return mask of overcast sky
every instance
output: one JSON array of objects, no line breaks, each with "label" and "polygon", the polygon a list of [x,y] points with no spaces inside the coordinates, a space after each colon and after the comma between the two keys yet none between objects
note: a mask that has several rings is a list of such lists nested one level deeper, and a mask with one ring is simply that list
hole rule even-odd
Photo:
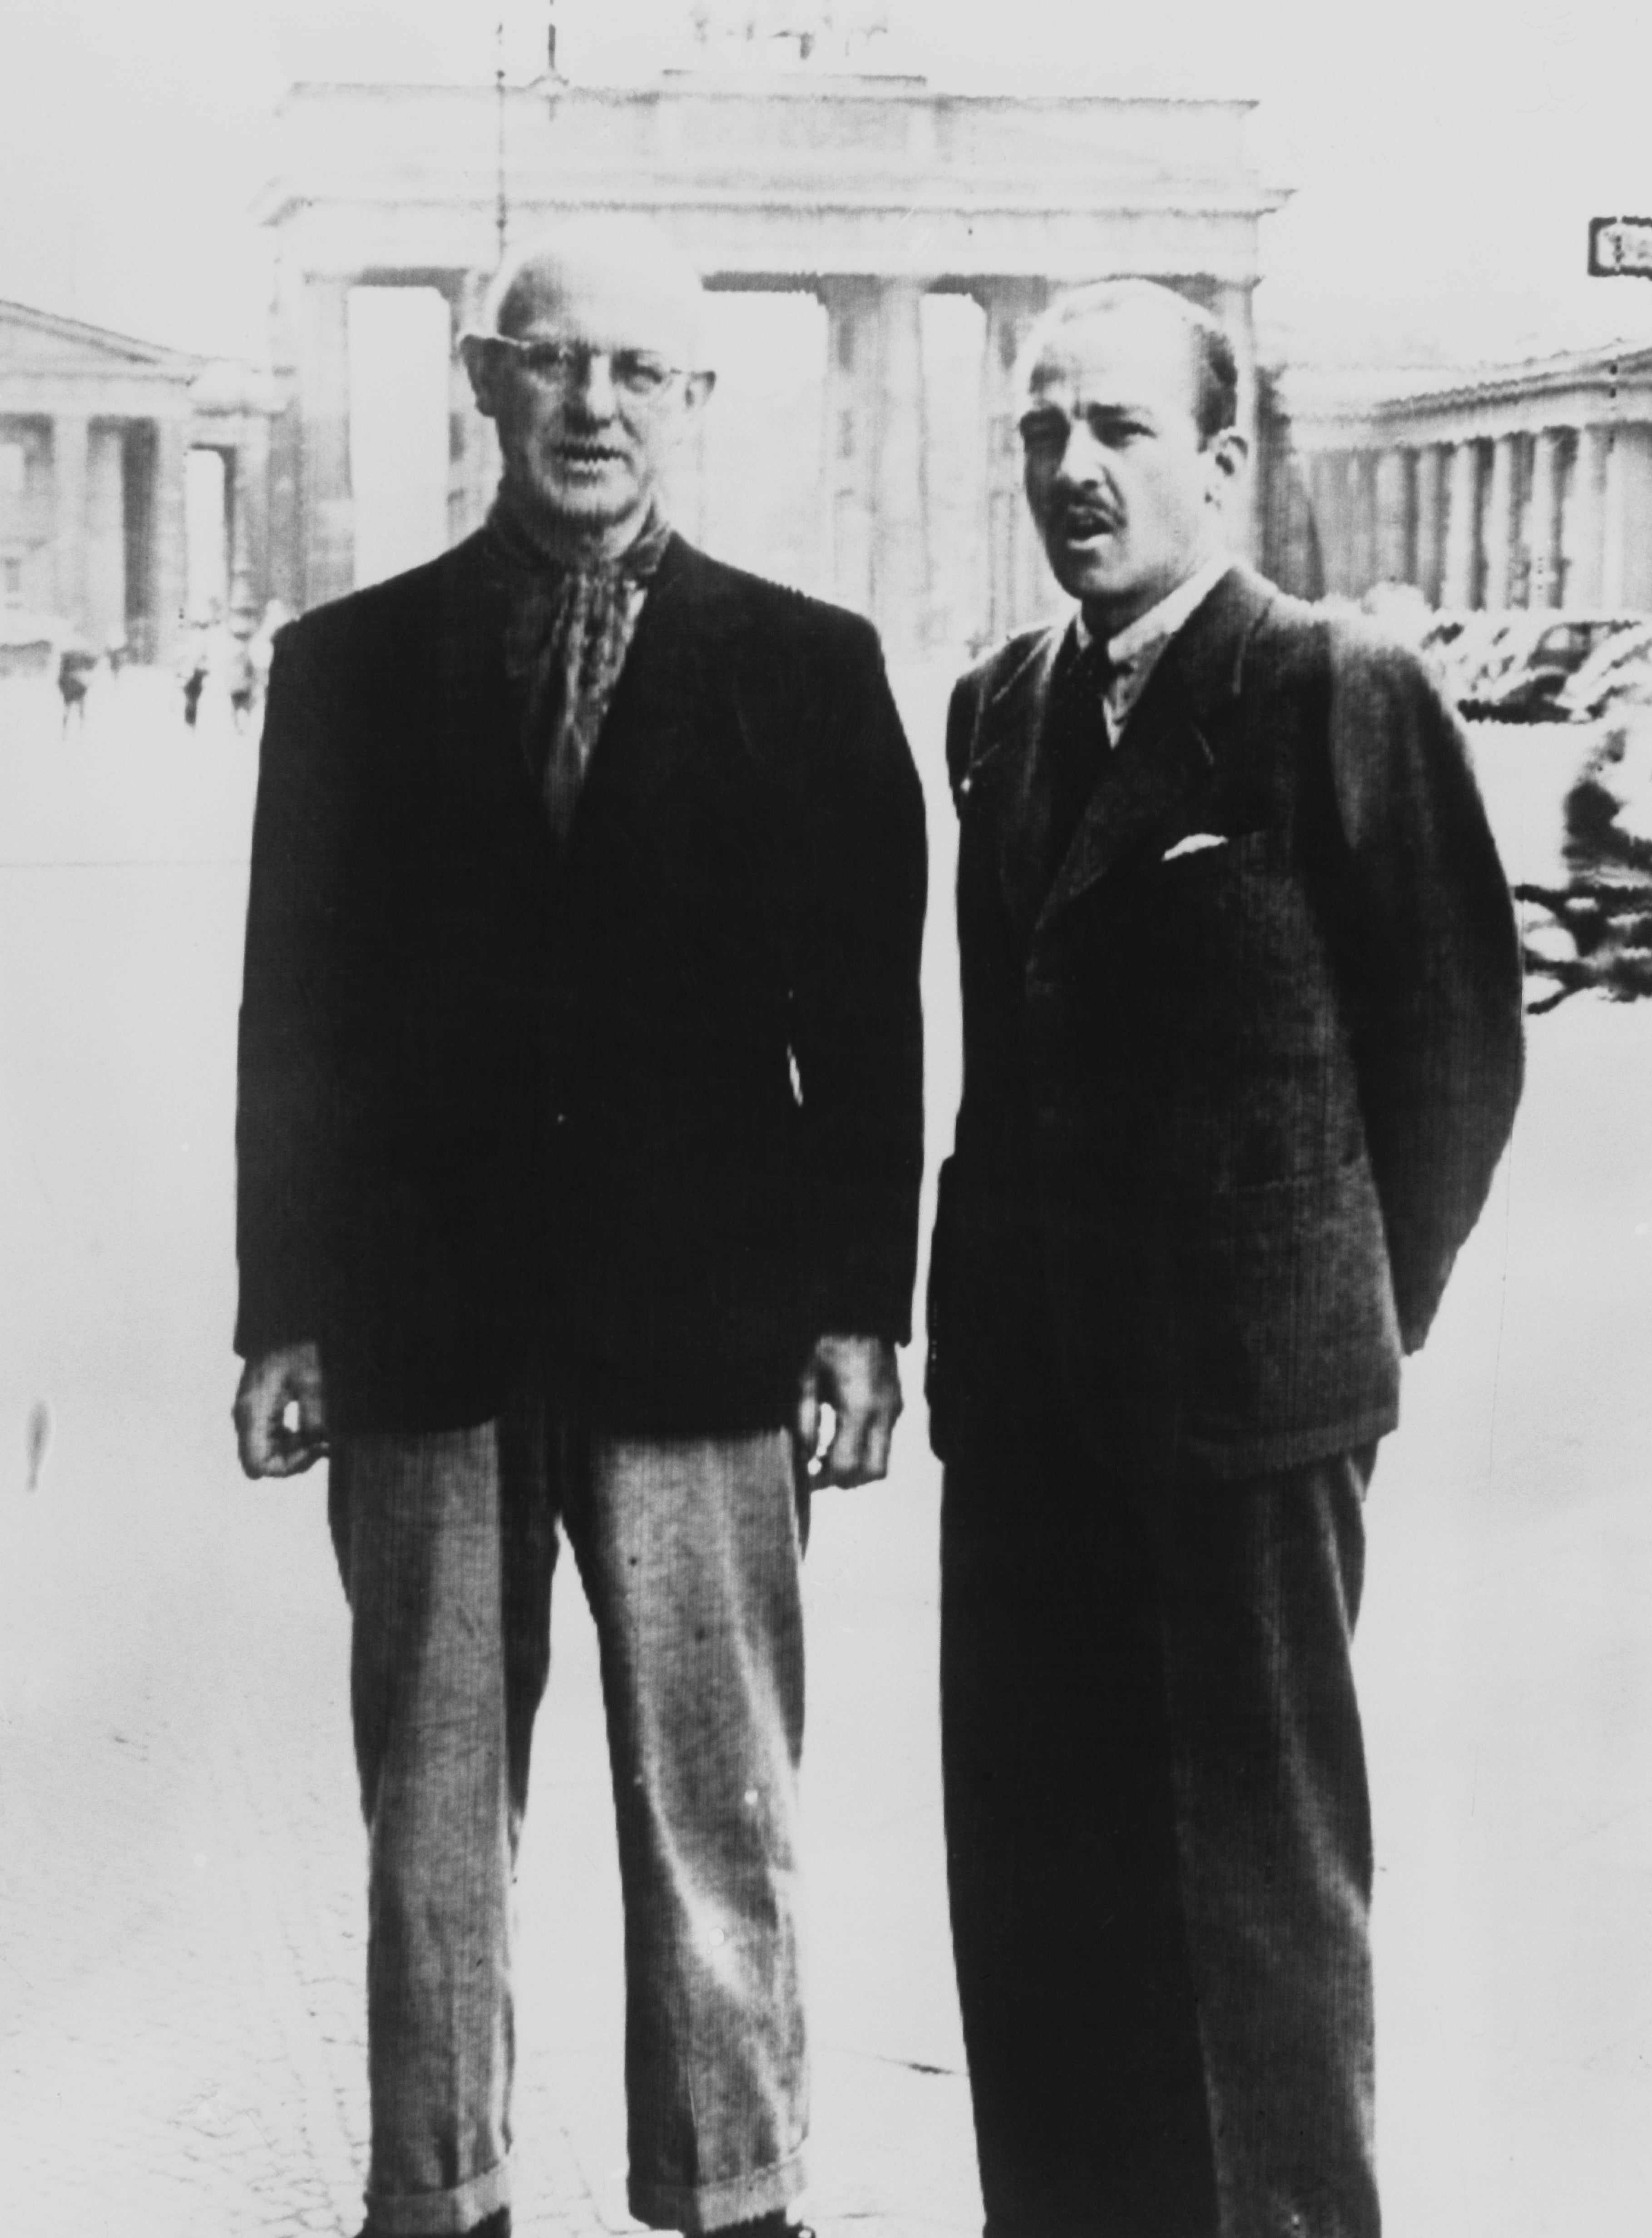
[{"label": "overcast sky", "polygon": [[[1583,274],[1587,217],[1652,209],[1652,11],[1642,0],[1535,0],[1496,10],[1462,0],[1390,0],[1360,10],[1323,0],[1198,0],[1133,10],[1087,0],[895,0],[891,10],[909,63],[948,85],[1254,97],[1252,158],[1268,179],[1294,190],[1287,209],[1264,223],[1259,315],[1296,357],[1399,361],[1437,351],[1492,356],[1622,336],[1652,341],[1652,281],[1589,281]],[[260,352],[267,282],[246,203],[274,162],[269,113],[283,86],[296,77],[478,79],[492,76],[498,6],[486,0],[44,0],[8,21],[0,96],[0,293],[192,348]],[[575,76],[624,77],[671,58],[689,10],[667,0],[559,0],[563,63]],[[540,0],[506,0],[511,73],[525,78],[539,60],[546,10]]]}]

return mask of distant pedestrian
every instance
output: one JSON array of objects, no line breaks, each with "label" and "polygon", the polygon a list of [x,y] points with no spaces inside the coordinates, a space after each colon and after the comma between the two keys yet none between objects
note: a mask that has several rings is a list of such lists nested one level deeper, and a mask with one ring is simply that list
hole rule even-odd
[{"label": "distant pedestrian", "polygon": [[90,672],[96,665],[96,656],[83,646],[65,646],[59,656],[56,682],[63,706],[63,735],[67,736],[71,715],[83,731],[84,705],[89,692]]},{"label": "distant pedestrian", "polygon": [[261,708],[267,698],[276,632],[292,618],[291,612],[280,598],[272,598],[267,604],[261,620],[248,644],[248,655],[254,672],[254,704]]},{"label": "distant pedestrian", "polygon": [[203,649],[196,652],[184,675],[182,684],[185,723],[193,730],[197,725],[199,705],[207,679],[208,665]]},{"label": "distant pedestrian", "polygon": [[257,676],[247,639],[237,637],[231,640],[225,665],[225,679],[235,729],[238,734],[245,732],[254,701]]}]

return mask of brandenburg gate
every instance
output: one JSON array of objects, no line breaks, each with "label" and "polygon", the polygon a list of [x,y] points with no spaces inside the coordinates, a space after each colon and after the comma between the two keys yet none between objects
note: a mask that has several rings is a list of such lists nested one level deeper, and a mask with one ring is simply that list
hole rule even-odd
[{"label": "brandenburg gate", "polygon": [[[497,258],[501,203],[514,242],[568,209],[620,209],[651,215],[677,239],[714,288],[812,293],[826,312],[822,510],[829,586],[837,599],[873,616],[896,654],[920,648],[929,566],[922,306],[928,290],[973,296],[984,314],[980,381],[989,584],[984,632],[1008,631],[1046,603],[1041,566],[1021,501],[1012,368],[1028,328],[1055,287],[1118,274],[1159,278],[1220,315],[1236,340],[1246,414],[1256,409],[1252,307],[1260,218],[1281,201],[1246,166],[1240,143],[1247,102],[961,95],[915,76],[676,71],[624,87],[571,85],[553,77],[512,89],[305,84],[293,89],[281,109],[281,166],[259,205],[277,238],[276,355],[292,400],[274,434],[270,495],[273,588],[294,606],[310,606],[352,587],[354,560],[348,427],[348,295],[358,286],[434,287],[447,301],[454,336],[475,318]],[[482,520],[497,469],[491,427],[474,415],[456,358],[452,371],[447,531],[454,541]]]}]

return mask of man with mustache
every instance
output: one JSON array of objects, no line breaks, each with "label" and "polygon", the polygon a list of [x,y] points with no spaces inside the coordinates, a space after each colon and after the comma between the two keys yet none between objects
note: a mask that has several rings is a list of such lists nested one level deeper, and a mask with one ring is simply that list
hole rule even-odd
[{"label": "man with mustache", "polygon": [[947,748],[961,822],[958,903],[964,1009],[964,1092],[933,1242],[929,1324],[932,1429],[944,1463],[942,1692],[953,1929],[990,2238],[1375,2238],[1368,1794],[1349,1652],[1362,1586],[1365,1497],[1379,1439],[1396,1424],[1401,1354],[1421,1345],[1508,1136],[1522,1078],[1521,976],[1511,906],[1456,720],[1408,652],[1280,595],[1226,552],[1223,522],[1243,467],[1233,352],[1218,324],[1169,289],[1124,281],[1083,289],[1053,306],[1025,358],[1025,487],[1055,575],[1080,604],[1072,621],[1015,639],[957,686]]},{"label": "man with mustache", "polygon": [[558,1532],[572,1544],[599,1637],[625,1907],[631,2204],[639,2219],[672,2231],[790,2232],[809,2111],[799,1959],[797,1779],[803,1704],[800,1567],[811,1486],[882,1478],[901,1400],[894,1347],[908,1337],[922,1132],[917,968],[926,881],[922,798],[869,625],[703,557],[669,527],[661,488],[669,454],[706,404],[698,280],[664,237],[638,222],[570,219],[499,275],[486,328],[463,342],[478,407],[497,427],[504,474],[486,527],[433,563],[307,615],[276,640],[254,836],[241,1050],[239,1437],[248,1474],[286,1476],[331,1452],[330,1518],[353,1619],[352,1710],[370,1849],[368,2003],[372,2133],[366,2238],[508,2232],[512,2023],[510,1884],[548,1653],[549,1588]]}]

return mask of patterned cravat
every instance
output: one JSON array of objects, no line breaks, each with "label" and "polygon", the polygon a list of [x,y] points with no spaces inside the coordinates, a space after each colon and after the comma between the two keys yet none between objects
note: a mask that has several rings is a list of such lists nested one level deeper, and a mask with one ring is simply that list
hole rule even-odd
[{"label": "patterned cravat", "polygon": [[671,538],[670,526],[653,511],[635,541],[617,560],[585,566],[572,566],[545,555],[512,512],[496,500],[486,523],[490,546],[506,576],[512,602],[506,645],[506,670],[519,698],[524,757],[539,791],[558,852],[565,848],[591,752],[608,712],[639,615],[643,597]]}]

